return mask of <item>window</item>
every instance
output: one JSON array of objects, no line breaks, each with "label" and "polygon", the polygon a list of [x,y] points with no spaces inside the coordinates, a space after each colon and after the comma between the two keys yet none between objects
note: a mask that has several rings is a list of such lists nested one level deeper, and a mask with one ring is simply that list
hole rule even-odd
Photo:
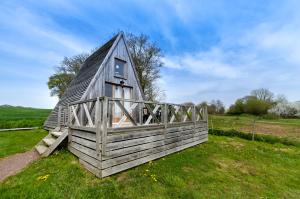
[{"label": "window", "polygon": [[106,83],[105,84],[105,96],[109,97],[113,97],[112,94],[113,87],[112,84]]},{"label": "window", "polygon": [[116,58],[115,61],[114,71],[114,75],[118,77],[122,77],[125,78],[125,73],[126,61],[121,60]]}]

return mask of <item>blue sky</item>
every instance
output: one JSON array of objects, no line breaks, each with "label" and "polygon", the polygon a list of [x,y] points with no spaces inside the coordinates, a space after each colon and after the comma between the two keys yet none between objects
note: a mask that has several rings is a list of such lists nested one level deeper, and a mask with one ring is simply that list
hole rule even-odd
[{"label": "blue sky", "polygon": [[146,34],[161,47],[165,55],[163,59],[165,66],[162,70],[162,77],[157,83],[166,94],[166,101],[178,103],[188,101],[199,102],[204,100],[221,99],[228,107],[235,99],[246,95],[253,89],[265,87],[277,94],[283,94],[291,101],[300,100],[300,1],[279,1],[275,0],[257,1],[190,0],[184,1],[93,1],[59,0],[29,1],[0,0],[0,104],[5,104],[51,108],[56,104],[57,98],[51,96],[46,84],[48,78],[54,71],[54,66],[58,65],[64,56],[71,56],[83,52],[87,52],[102,44],[118,31]]}]

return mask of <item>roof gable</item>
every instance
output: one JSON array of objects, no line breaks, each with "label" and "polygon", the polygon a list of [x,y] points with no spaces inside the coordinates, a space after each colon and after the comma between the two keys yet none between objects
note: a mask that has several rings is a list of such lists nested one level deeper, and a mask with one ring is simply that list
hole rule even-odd
[{"label": "roof gable", "polygon": [[116,35],[97,50],[90,56],[88,57],[80,69],[78,73],[72,81],[53,110],[50,114],[45,122],[45,126],[52,127],[54,127],[53,128],[57,126],[57,115],[59,107],[60,106],[67,106],[69,102],[70,103],[73,102],[78,101],[81,99],[91,82],[108,53],[111,48],[115,42],[118,36],[119,35]]}]

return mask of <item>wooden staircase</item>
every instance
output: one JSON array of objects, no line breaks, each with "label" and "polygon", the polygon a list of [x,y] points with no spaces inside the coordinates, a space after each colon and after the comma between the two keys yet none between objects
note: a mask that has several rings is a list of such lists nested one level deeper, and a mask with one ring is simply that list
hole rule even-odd
[{"label": "wooden staircase", "polygon": [[50,155],[59,145],[68,135],[68,130],[66,129],[55,128],[54,130],[50,131],[48,135],[39,142],[35,147],[35,148],[40,155],[44,157],[46,157]]}]

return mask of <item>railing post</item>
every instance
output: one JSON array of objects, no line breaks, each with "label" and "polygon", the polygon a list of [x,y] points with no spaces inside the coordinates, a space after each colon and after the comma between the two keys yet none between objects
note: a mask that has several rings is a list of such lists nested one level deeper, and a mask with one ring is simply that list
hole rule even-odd
[{"label": "railing post", "polygon": [[166,103],[164,103],[163,119],[165,130],[167,128],[168,120],[168,107]]},{"label": "railing post", "polygon": [[208,121],[209,123],[208,115],[207,106],[205,106],[205,117],[207,125],[207,131],[209,131],[209,124]]},{"label": "railing post", "polygon": [[98,175],[101,177],[102,158],[101,153],[101,147],[100,149],[101,143],[101,120],[102,116],[101,114],[102,108],[102,104],[99,97],[98,99],[97,97],[96,103],[95,118],[96,136],[96,151],[98,162],[98,168],[100,168],[100,173]]},{"label": "railing post", "polygon": [[63,106],[59,105],[58,110],[58,119],[57,117],[58,120],[57,122],[58,124],[59,129],[61,126],[60,121],[61,123],[61,113],[62,107]]},{"label": "railing post", "polygon": [[107,97],[104,97],[103,102],[103,109],[102,122],[101,135],[102,153],[105,157],[106,154],[106,150],[107,134],[107,122],[108,108],[109,102]]},{"label": "railing post", "polygon": [[141,103],[139,103],[138,107],[139,105],[139,111],[140,125],[142,126],[144,122],[143,119],[143,104]]},{"label": "railing post", "polygon": [[72,129],[70,128],[71,124],[71,111],[69,103],[68,103],[67,107],[68,117],[67,125],[68,129],[68,143],[71,143],[72,141]]},{"label": "railing post", "polygon": [[[168,104],[166,103],[164,103],[163,114],[164,131],[164,148],[166,147],[165,140],[166,142],[166,138],[168,123]],[[166,149],[163,150],[166,151]]]},{"label": "railing post", "polygon": [[192,120],[194,124],[194,135],[196,132],[196,107],[197,106],[193,105],[192,112]]}]

